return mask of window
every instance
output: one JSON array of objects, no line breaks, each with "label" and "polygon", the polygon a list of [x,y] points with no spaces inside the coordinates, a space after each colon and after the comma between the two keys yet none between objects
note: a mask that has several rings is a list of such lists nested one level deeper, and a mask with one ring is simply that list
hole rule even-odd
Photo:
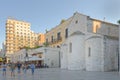
[{"label": "window", "polygon": [[53,42],[53,36],[51,36],[51,42]]},{"label": "window", "polygon": [[57,34],[57,40],[60,40],[61,38],[60,34],[61,36],[61,33],[59,31]]},{"label": "window", "polygon": [[61,58],[63,58],[63,52],[61,52]]},{"label": "window", "polygon": [[100,26],[96,25],[96,34],[97,32],[97,31],[99,27]]},{"label": "window", "polygon": [[65,29],[65,38],[68,38],[68,29],[69,28]]},{"label": "window", "polygon": [[69,46],[69,51],[71,54],[72,50],[72,43],[70,41]]},{"label": "window", "polygon": [[88,57],[92,56],[91,55],[91,48],[89,46],[88,51]]},{"label": "window", "polygon": [[101,27],[99,25],[95,25],[93,28],[93,32],[96,33],[99,31],[97,30]]},{"label": "window", "polygon": [[76,20],[75,22],[77,25],[78,21],[78,20]]}]

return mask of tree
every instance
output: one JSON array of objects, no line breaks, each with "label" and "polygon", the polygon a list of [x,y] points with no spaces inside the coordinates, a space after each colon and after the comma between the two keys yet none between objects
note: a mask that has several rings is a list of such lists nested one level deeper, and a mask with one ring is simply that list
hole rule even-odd
[{"label": "tree", "polygon": [[117,22],[120,26],[120,20],[119,20]]},{"label": "tree", "polygon": [[67,20],[62,19],[60,23],[61,24],[65,22]]},{"label": "tree", "polygon": [[44,46],[47,47],[49,46],[48,42],[43,43]]}]

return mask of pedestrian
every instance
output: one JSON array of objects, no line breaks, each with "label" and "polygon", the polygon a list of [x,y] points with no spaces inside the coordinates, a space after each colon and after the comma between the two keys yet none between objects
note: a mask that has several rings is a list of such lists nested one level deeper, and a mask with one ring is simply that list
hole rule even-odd
[{"label": "pedestrian", "polygon": [[6,75],[6,70],[7,66],[5,62],[3,62],[2,67],[3,72],[3,76]]},{"label": "pedestrian", "polygon": [[26,73],[27,69],[27,64],[25,62],[22,66],[23,72]]},{"label": "pedestrian", "polygon": [[23,65],[19,62],[17,63],[18,73],[22,72],[21,71],[21,66]]},{"label": "pedestrian", "polygon": [[30,63],[32,64],[30,66],[32,75],[34,75],[35,66],[34,63]]},{"label": "pedestrian", "polygon": [[10,65],[11,75],[12,76],[10,77],[15,76],[15,68],[16,66],[14,62],[11,62]]}]

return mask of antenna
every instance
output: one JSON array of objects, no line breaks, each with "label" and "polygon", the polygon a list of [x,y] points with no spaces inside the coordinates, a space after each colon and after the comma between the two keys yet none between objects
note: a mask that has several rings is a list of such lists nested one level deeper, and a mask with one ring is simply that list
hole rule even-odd
[{"label": "antenna", "polygon": [[104,16],[103,21],[105,21],[106,17],[105,18]]}]

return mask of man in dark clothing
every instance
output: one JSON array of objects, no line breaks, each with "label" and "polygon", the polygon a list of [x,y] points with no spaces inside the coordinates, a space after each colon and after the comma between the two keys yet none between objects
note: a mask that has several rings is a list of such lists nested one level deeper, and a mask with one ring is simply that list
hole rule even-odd
[{"label": "man in dark clothing", "polygon": [[17,63],[18,73],[20,73],[21,67],[22,66],[20,62]]}]

